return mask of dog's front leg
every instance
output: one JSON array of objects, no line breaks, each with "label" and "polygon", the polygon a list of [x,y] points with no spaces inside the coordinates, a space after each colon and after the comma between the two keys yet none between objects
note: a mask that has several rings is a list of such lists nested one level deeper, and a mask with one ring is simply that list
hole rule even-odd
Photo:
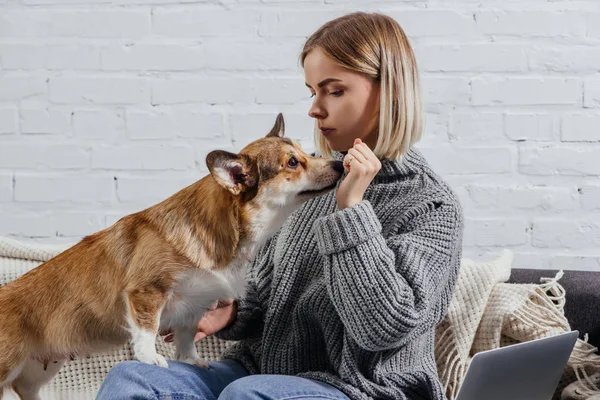
[{"label": "dog's front leg", "polygon": [[175,346],[176,346],[175,359],[184,362],[206,368],[208,368],[208,363],[198,355],[194,340],[195,335],[197,332],[197,328],[198,322],[194,324],[175,328],[173,330]]},{"label": "dog's front leg", "polygon": [[134,289],[126,293],[129,315],[129,326],[131,333],[131,339],[135,358],[144,363],[168,367],[166,359],[156,351],[156,337],[158,333],[160,314],[162,309],[166,303],[167,295],[154,288],[149,288],[145,289]]}]

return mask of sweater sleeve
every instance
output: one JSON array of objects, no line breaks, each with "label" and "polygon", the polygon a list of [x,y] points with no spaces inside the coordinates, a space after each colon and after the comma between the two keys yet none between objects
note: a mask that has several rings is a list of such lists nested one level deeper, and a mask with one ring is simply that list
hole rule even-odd
[{"label": "sweater sleeve", "polygon": [[368,200],[364,200],[359,204],[320,218],[313,227],[319,250],[325,261],[324,271],[329,295],[346,329],[360,347],[370,351],[378,351],[396,348],[429,330],[441,320],[449,305],[460,265],[462,238],[462,211],[458,202],[450,200],[425,203],[401,217],[394,230],[387,235],[387,239],[383,237],[381,224]]},{"label": "sweater sleeve", "polygon": [[233,323],[227,327],[214,334],[217,338],[227,340],[240,340],[251,337],[260,335],[264,326],[264,309],[261,303],[258,288],[258,277],[267,275],[272,268],[274,245],[275,240],[271,239],[261,248],[248,267],[248,279],[245,294],[243,298],[237,300],[237,314]]}]

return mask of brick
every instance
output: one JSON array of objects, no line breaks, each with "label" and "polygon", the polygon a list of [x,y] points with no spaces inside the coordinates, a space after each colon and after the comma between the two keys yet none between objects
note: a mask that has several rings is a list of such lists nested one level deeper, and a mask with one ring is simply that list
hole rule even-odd
[{"label": "brick", "polygon": [[437,147],[423,148],[421,149],[424,154],[432,165],[434,169],[443,175],[454,174],[460,175],[477,174],[504,174],[512,171],[512,154],[509,148],[493,147],[480,147],[458,148],[447,146],[435,146]]},{"label": "brick", "polygon": [[480,184],[467,185],[467,189],[471,202],[475,207],[483,209],[504,210],[508,211],[517,210],[560,211],[569,210],[575,210],[579,209],[579,200],[578,193],[569,187],[545,187],[528,185],[512,186],[503,186],[499,184],[488,185]]},{"label": "brick", "polygon": [[17,169],[31,169],[40,168],[63,169],[80,169],[88,167],[90,157],[86,149],[77,145],[65,144],[47,144],[25,143],[3,143],[0,147],[0,168]]},{"label": "brick", "polygon": [[481,11],[475,13],[475,18],[479,30],[485,34],[524,37],[543,37],[576,36],[581,37],[586,35],[585,16],[586,12],[580,11],[514,10],[516,11]]},{"label": "brick", "polygon": [[486,76],[472,79],[472,105],[578,105],[581,99],[580,80],[575,78],[550,77],[542,78],[531,78],[527,77],[507,78]]},{"label": "brick", "polygon": [[[262,13],[260,20],[260,26],[258,30],[258,35],[262,37],[273,37],[277,38],[288,37],[306,38],[320,27],[324,23],[345,14],[343,11],[327,11],[320,9],[312,10],[296,10],[292,11],[268,12]],[[301,49],[297,49],[298,55]]]},{"label": "brick", "polygon": [[597,249],[600,245],[600,220],[596,217],[589,216],[584,219],[568,218],[538,218],[533,221],[532,242],[532,246],[544,248],[588,249]]},{"label": "brick", "polygon": [[600,66],[600,52],[596,51],[593,46],[576,45],[560,46],[552,45],[554,46],[534,46],[528,49],[527,53],[529,61],[529,69],[536,71],[577,72],[592,71],[596,71],[599,64]]},{"label": "brick", "polygon": [[154,110],[150,111],[142,111],[140,110],[132,111],[127,110],[127,136],[131,139],[164,139],[173,138],[176,132],[174,128],[175,124],[173,117],[170,113],[163,111],[162,112]]},{"label": "brick", "polygon": [[516,246],[526,244],[528,236],[528,224],[525,219],[509,218],[466,218],[465,222],[464,245],[469,246]]},{"label": "brick", "polygon": [[212,140],[225,137],[225,131],[224,118],[221,114],[214,112],[206,112],[190,109],[183,109],[175,108],[171,110],[173,117],[175,134],[179,137],[198,139],[208,139]]},{"label": "brick", "polygon": [[110,139],[124,134],[125,130],[125,122],[123,112],[119,110],[105,109],[77,109],[73,111],[72,124],[74,135],[79,138],[85,138],[89,139],[98,138]]},{"label": "brick", "polygon": [[85,174],[67,175],[57,176],[44,174],[32,175],[17,174],[15,180],[15,201],[20,202],[52,202],[75,203],[109,203],[113,200],[114,184],[114,180],[112,176],[92,176]]},{"label": "brick", "polygon": [[435,44],[419,46],[415,46],[415,55],[421,70],[429,72],[492,72],[523,71],[527,69],[527,60],[525,48],[520,45],[512,45],[488,43],[484,44],[445,44],[441,45]]},{"label": "brick", "polygon": [[225,133],[224,118],[221,114],[213,112],[205,112],[194,110],[176,108],[172,110],[175,131],[178,137],[192,138],[197,139],[212,139],[224,137]]},{"label": "brick", "polygon": [[102,104],[149,104],[150,98],[149,82],[144,78],[132,77],[91,77],[87,78],[71,77],[57,77],[50,79],[49,84],[50,100],[55,103],[68,104],[79,104],[83,103]]},{"label": "brick", "polygon": [[162,44],[132,43],[124,45],[114,46],[103,49],[102,54],[102,69],[119,71],[124,70],[172,71],[194,71],[203,68],[206,63],[206,57],[201,46],[197,44],[182,45],[178,44]]},{"label": "brick", "polygon": [[82,213],[54,211],[50,213],[39,213],[25,212],[6,214],[0,214],[0,234],[5,235],[34,238],[46,238],[58,236],[65,237],[75,237],[79,238],[96,232],[103,229],[103,221],[102,217],[98,215]]},{"label": "brick", "polygon": [[426,113],[424,125],[424,132],[419,144],[420,146],[431,147],[443,144],[449,144],[449,116],[445,113]]},{"label": "brick", "polygon": [[230,120],[232,136],[234,142],[239,142],[240,145],[244,146],[253,141],[266,136],[275,123],[276,113],[269,114],[263,113],[250,113],[248,114],[237,114],[231,115]]},{"label": "brick", "polygon": [[132,139],[160,139],[177,137],[181,137],[197,139],[213,139],[225,136],[225,129],[222,115],[217,113],[200,111],[196,109],[187,107],[155,107],[151,109],[133,109],[127,111],[127,128],[128,136]]},{"label": "brick", "polygon": [[285,78],[275,77],[266,79],[258,79],[255,86],[260,89],[256,91],[256,104],[273,104],[277,105],[286,104],[302,104],[308,110],[312,102],[310,92],[304,83],[304,79],[299,77],[297,78]]},{"label": "brick", "polygon": [[449,134],[451,140],[466,141],[471,143],[497,141],[501,141],[505,138],[503,130],[503,119],[501,114],[497,113],[487,113],[459,112],[450,114]]},{"label": "brick", "polygon": [[36,37],[43,38],[56,37],[79,38],[140,38],[150,33],[150,10],[138,9],[133,10],[96,8],[89,10],[61,10],[57,9],[35,10],[30,9],[24,10],[15,9],[11,10],[5,10],[0,16],[0,37],[7,38],[32,38]]},{"label": "brick", "polygon": [[[428,10],[424,11],[406,10],[395,10],[391,9],[385,11],[386,14],[397,20],[410,37],[455,36],[471,36],[476,34],[473,16],[471,12],[463,13],[447,10]],[[323,23],[348,13],[345,9],[332,11],[319,9],[312,10],[289,10],[277,12],[263,12],[258,36],[279,38],[283,37],[306,38],[320,27]]]},{"label": "brick", "polygon": [[587,36],[594,38],[600,38],[600,13],[596,12],[586,12],[587,22]]},{"label": "brick", "polygon": [[117,147],[109,146],[98,146],[92,148],[91,164],[93,169],[122,170],[186,170],[194,167],[194,155],[192,149],[188,147],[179,145],[163,146],[147,146],[137,145],[135,146],[121,146]]},{"label": "brick", "polygon": [[519,170],[522,174],[547,176],[551,175],[582,176],[591,175],[593,176],[600,175],[600,163],[597,162],[600,157],[600,148],[587,146],[583,147],[563,146],[541,146],[536,148],[528,147],[524,147],[519,150]]},{"label": "brick", "polygon": [[[231,128],[233,141],[243,146],[253,141],[264,137],[271,129],[275,123],[276,113],[250,113],[248,114],[235,114],[231,115]],[[308,145],[312,144],[314,133],[314,120],[305,114],[300,114],[284,113],[284,119],[286,127],[286,131],[285,136],[297,141],[302,145]]]},{"label": "brick", "polygon": [[549,252],[545,249],[537,252],[515,252],[515,257],[513,263],[513,268],[542,269],[572,271],[600,271],[600,257],[596,256],[578,255],[547,254]]},{"label": "brick", "polygon": [[473,37],[477,34],[475,21],[471,12],[461,12],[449,10],[390,10],[385,13],[399,22],[406,34],[412,37],[430,37],[435,36],[446,37],[450,36],[469,37]]},{"label": "brick", "polygon": [[587,271],[591,271],[600,272],[600,257],[596,256],[576,255],[558,255],[550,259],[550,269],[556,270],[565,269],[563,270]]},{"label": "brick", "polygon": [[600,79],[586,79],[584,82],[584,107],[589,108],[600,108]]},{"label": "brick", "polygon": [[11,174],[2,173],[0,176],[0,202],[8,202],[12,201],[13,197],[13,175]]},{"label": "brick", "polygon": [[470,99],[470,93],[469,80],[465,78],[456,78],[426,77],[428,76],[422,78],[422,85],[423,101],[428,104],[440,104],[444,105],[448,104],[459,105],[465,105],[469,103]]},{"label": "brick", "polygon": [[211,69],[232,71],[243,70],[259,70],[263,71],[280,70],[285,70],[296,71],[298,67],[299,48],[289,43],[278,44],[274,43],[252,42],[229,42],[225,43],[219,41],[215,42],[208,42],[203,46],[204,54],[206,58],[206,67]]},{"label": "brick", "polygon": [[[124,5],[128,6],[133,4],[140,5],[150,5],[154,4],[159,5],[172,4],[167,0],[23,0],[23,3],[29,5],[43,5],[47,6],[54,5],[82,5],[97,4]],[[184,4],[203,3],[207,3],[211,0],[179,0],[178,3]]]},{"label": "brick", "polygon": [[100,53],[98,48],[92,45],[74,44],[46,44],[24,43],[0,44],[0,54],[2,54],[2,64],[5,70],[9,70],[13,69],[20,70],[35,70],[39,69],[52,70],[91,70],[100,68]]},{"label": "brick", "polygon": [[16,109],[6,108],[2,108],[0,111],[0,135],[7,134],[14,134],[18,132],[17,123],[17,113]]},{"label": "brick", "polygon": [[71,131],[71,117],[68,110],[53,107],[41,108],[28,107],[20,110],[20,118],[21,134],[41,134],[64,135],[68,135]]},{"label": "brick", "polygon": [[259,14],[248,10],[231,11],[229,10],[219,10],[193,9],[184,7],[175,9],[154,9],[152,15],[152,32],[156,35],[167,37],[184,38],[195,38],[211,36],[226,36],[239,37],[256,35],[258,30],[259,18]]},{"label": "brick", "polygon": [[561,140],[567,142],[596,142],[600,141],[600,113],[574,113],[570,114],[565,114],[562,119]]},{"label": "brick", "polygon": [[7,74],[3,74],[0,78],[0,102],[15,102],[36,96],[47,94],[47,86],[45,78],[28,75],[24,76],[20,75],[16,76]]},{"label": "brick", "polygon": [[152,104],[156,105],[167,104],[202,103],[217,104],[246,103],[253,103],[255,98],[254,91],[253,79],[245,78],[211,77],[203,77],[201,78],[180,78],[152,80]]},{"label": "brick", "polygon": [[505,115],[505,135],[512,140],[519,141],[553,141],[558,137],[560,125],[557,118],[553,115],[547,114],[510,112]]},{"label": "brick", "polygon": [[123,177],[117,176],[117,196],[119,201],[123,203],[138,203],[145,204],[149,206],[164,200],[184,188],[201,178],[191,176],[184,178],[177,177],[160,179],[156,178],[132,177]]},{"label": "brick", "polygon": [[582,208],[585,210],[596,210],[600,209],[600,185],[584,185],[579,189]]}]

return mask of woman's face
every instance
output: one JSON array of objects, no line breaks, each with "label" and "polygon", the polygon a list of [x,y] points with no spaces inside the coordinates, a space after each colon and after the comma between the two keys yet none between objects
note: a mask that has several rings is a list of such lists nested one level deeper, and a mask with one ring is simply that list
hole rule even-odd
[{"label": "woman's face", "polygon": [[354,139],[359,138],[372,149],[375,147],[379,115],[379,98],[380,92],[379,85],[367,76],[347,69],[337,65],[323,54],[320,49],[314,49],[307,54],[303,65],[306,84],[314,99],[308,115],[317,120],[320,131],[327,141],[331,149],[335,151],[346,151],[353,147]]}]

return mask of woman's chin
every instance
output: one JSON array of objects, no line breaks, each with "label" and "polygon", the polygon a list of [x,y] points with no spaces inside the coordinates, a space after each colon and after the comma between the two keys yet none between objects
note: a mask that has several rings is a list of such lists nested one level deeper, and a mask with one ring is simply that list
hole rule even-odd
[{"label": "woman's chin", "polygon": [[332,151],[344,153],[348,151],[349,148],[352,148],[352,145],[348,146],[349,145],[341,145],[338,143],[333,143],[329,141],[328,140],[328,145],[329,147]]}]

